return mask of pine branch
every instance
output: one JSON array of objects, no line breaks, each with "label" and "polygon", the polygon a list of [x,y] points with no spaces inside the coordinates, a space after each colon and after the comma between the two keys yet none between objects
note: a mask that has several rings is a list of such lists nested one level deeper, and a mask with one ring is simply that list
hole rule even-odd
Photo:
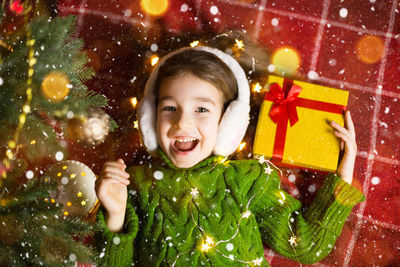
[{"label": "pine branch", "polygon": [[65,55],[69,55],[74,53],[82,49],[84,45],[84,43],[82,39],[69,39],[65,44],[63,48],[63,54]]},{"label": "pine branch", "polygon": [[[79,261],[90,261],[92,250],[74,238],[84,238],[93,232],[93,226],[82,220],[62,216],[63,206],[58,203],[53,203],[44,201],[55,188],[56,184],[39,182],[36,177],[23,184],[27,167],[31,168],[42,159],[46,158],[58,151],[62,151],[67,158],[67,151],[61,147],[54,125],[37,115],[39,111],[43,112],[53,123],[56,118],[61,124],[67,120],[66,112],[71,111],[75,114],[85,114],[89,106],[105,107],[108,103],[107,98],[100,94],[88,90],[84,83],[94,76],[94,71],[86,65],[88,61],[85,53],[81,52],[83,41],[74,37],[76,17],[67,17],[51,19],[43,17],[34,18],[29,24],[32,38],[35,42],[34,46],[36,62],[31,86],[33,98],[30,107],[33,112],[29,113],[18,141],[18,158],[22,158],[24,162],[12,161],[13,168],[7,173],[7,181],[3,183],[0,210],[0,266],[30,266],[34,265],[51,266],[63,266],[73,264],[69,259],[69,254],[74,253]],[[0,66],[0,77],[7,77],[0,86],[0,98],[7,101],[0,101],[0,121],[8,130],[0,129],[0,135],[1,147],[7,147],[7,142],[12,138],[26,94],[28,74],[27,50],[25,34],[26,30],[23,25],[16,35],[11,33],[6,42],[13,46],[14,52],[4,51],[2,55],[3,62]],[[43,79],[52,71],[57,71],[65,74],[73,86],[67,98],[59,102],[53,102],[42,95],[41,87]],[[58,250],[61,246],[65,250]]]},{"label": "pine branch", "polygon": [[95,73],[93,69],[85,67],[84,67],[77,69],[74,73],[74,74],[80,82],[85,82],[89,80],[93,77]]},{"label": "pine branch", "polygon": [[110,124],[110,131],[112,132],[117,129],[119,128],[119,126],[115,120],[111,117],[109,118]]},{"label": "pine branch", "polygon": [[19,256],[17,252],[18,251],[14,249],[14,247],[8,244],[6,244],[0,240],[0,266],[27,266],[27,265]]},{"label": "pine branch", "polygon": [[70,95],[72,98],[83,99],[84,99],[87,104],[91,106],[99,107],[103,107],[108,105],[108,99],[104,96],[92,91],[87,90],[85,91],[71,90]]}]

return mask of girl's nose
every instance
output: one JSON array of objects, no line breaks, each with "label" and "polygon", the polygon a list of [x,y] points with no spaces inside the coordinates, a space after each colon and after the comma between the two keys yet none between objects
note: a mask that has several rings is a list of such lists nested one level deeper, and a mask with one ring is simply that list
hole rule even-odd
[{"label": "girl's nose", "polygon": [[181,112],[178,117],[176,123],[177,127],[181,129],[185,129],[189,128],[193,126],[193,119],[191,115],[185,112]]}]

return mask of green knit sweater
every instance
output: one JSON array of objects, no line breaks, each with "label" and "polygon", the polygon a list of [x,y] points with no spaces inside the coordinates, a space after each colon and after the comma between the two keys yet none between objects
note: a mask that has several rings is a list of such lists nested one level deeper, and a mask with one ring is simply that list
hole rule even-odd
[{"label": "green knit sweater", "polygon": [[268,266],[264,256],[263,243],[286,257],[307,264],[317,262],[329,254],[353,206],[364,199],[363,194],[332,173],[328,175],[324,184],[320,189],[313,203],[303,213],[301,203],[281,189],[279,175],[267,162],[262,164],[255,160],[228,160],[220,156],[211,156],[191,168],[181,169],[174,166],[160,149],[160,162],[149,166],[132,166],[127,169],[131,177],[127,207],[123,231],[117,234],[109,231],[105,223],[103,210],[98,211],[98,220],[102,228],[96,239],[99,247],[101,266]]}]

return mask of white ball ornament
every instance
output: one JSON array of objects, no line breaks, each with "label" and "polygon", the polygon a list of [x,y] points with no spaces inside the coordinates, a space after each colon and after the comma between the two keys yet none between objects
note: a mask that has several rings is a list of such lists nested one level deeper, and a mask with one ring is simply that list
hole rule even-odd
[{"label": "white ball ornament", "polygon": [[80,141],[92,145],[97,145],[103,142],[107,136],[110,130],[110,122],[109,115],[105,113],[102,109],[96,108],[90,108],[87,117],[79,117],[69,120],[68,125],[68,133],[71,139],[76,141]]},{"label": "white ball ornament", "polygon": [[96,145],[102,142],[108,134],[109,132],[110,127],[109,116],[103,110],[99,109],[91,109],[89,112],[89,116],[84,124],[83,129],[84,134],[86,142],[91,143]]}]

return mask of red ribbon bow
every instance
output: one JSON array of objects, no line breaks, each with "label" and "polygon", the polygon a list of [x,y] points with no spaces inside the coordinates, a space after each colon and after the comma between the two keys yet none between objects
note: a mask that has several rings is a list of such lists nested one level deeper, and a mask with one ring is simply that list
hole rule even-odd
[{"label": "red ribbon bow", "polygon": [[285,120],[289,119],[291,127],[299,121],[296,108],[296,101],[302,89],[301,87],[293,83],[293,81],[288,79],[284,79],[283,88],[277,83],[273,83],[270,87],[269,93],[271,98],[272,98],[273,104],[269,113],[270,118],[276,123],[280,120]]}]

